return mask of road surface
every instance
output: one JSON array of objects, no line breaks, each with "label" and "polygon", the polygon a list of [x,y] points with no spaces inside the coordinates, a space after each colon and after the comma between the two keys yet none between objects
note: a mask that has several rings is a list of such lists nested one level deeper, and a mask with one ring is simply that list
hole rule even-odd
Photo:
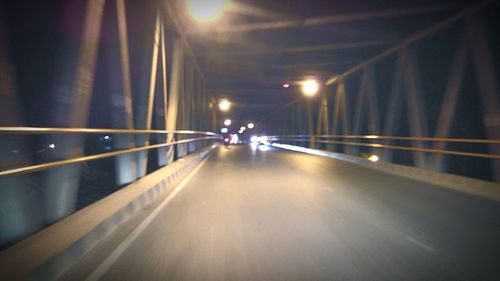
[{"label": "road surface", "polygon": [[253,149],[248,146],[219,147],[193,176],[162,202],[105,240],[74,267],[67,271],[61,280],[402,280],[500,280],[500,204],[427,184],[393,176],[337,160],[276,149]]}]

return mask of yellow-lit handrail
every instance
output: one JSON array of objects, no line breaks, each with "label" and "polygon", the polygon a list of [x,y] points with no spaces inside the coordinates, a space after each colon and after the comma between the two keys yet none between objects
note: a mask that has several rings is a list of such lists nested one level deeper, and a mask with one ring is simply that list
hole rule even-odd
[{"label": "yellow-lit handrail", "polygon": [[[353,146],[359,146],[379,148],[384,148],[400,150],[412,151],[432,153],[454,155],[476,157],[488,158],[493,159],[500,159],[500,155],[495,154],[468,152],[449,150],[436,149],[428,148],[414,147],[391,145],[372,143],[348,142],[343,141],[323,140],[313,140],[317,143],[334,144],[339,144]],[[289,137],[283,138],[275,136],[273,137],[268,137],[270,141],[288,140],[300,142],[307,142],[310,140],[303,139],[307,136],[300,134],[301,138],[293,138]],[[497,141],[492,143],[498,143]]]},{"label": "yellow-lit handrail", "polygon": [[500,144],[500,140],[471,139],[461,138],[445,138],[423,137],[413,137],[391,136],[365,135],[302,135],[285,135],[283,136],[270,136],[267,138],[272,139],[274,138],[281,139],[312,138],[310,137],[319,138],[328,138],[335,139],[333,138],[344,139],[369,139],[378,140],[376,139],[385,140],[394,140],[417,141],[422,141],[445,142],[473,143],[484,144]]},{"label": "yellow-lit handrail", "polygon": [[100,128],[73,128],[51,127],[0,127],[0,134],[45,134],[68,133],[88,133],[97,134],[101,133],[110,134],[170,134],[168,133],[177,134],[195,134],[204,135],[219,136],[218,134],[210,132],[199,131],[185,130],[179,130],[173,131],[163,130],[131,129],[122,129]]},{"label": "yellow-lit handrail", "polygon": [[136,148],[125,149],[116,151],[91,155],[56,161],[34,165],[27,166],[16,168],[0,171],[0,177],[10,176],[29,173],[65,165],[72,164],[94,160],[125,154],[169,146],[177,144],[186,143],[196,141],[214,139],[219,139],[219,137],[202,137],[198,138],[175,141],[171,142],[145,146]]}]

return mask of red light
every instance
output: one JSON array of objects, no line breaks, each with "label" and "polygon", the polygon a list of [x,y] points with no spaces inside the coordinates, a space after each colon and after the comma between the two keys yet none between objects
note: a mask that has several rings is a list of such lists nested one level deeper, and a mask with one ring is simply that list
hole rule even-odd
[{"label": "red light", "polygon": [[289,88],[290,86],[290,84],[286,83],[285,83],[281,86],[284,88]]}]

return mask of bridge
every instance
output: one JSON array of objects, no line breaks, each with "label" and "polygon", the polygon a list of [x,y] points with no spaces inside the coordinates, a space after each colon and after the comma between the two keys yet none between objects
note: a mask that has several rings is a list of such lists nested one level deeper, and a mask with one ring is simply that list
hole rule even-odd
[{"label": "bridge", "polygon": [[260,1],[186,0],[166,1],[82,0],[74,1],[4,1],[0,5],[0,280],[500,280],[500,181],[499,42],[497,18],[500,8],[498,1],[382,1]]}]

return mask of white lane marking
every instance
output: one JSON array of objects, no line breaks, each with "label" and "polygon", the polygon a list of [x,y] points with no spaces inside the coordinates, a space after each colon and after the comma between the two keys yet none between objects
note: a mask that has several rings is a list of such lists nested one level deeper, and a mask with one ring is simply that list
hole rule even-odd
[{"label": "white lane marking", "polygon": [[132,243],[148,226],[169,202],[182,190],[208,159],[210,157],[207,157],[189,174],[161,204],[143,221],[138,226],[134,231],[127,236],[125,240],[121,242],[115,250],[84,280],[89,281],[95,281],[100,279],[110,268],[123,253]]},{"label": "white lane marking", "polygon": [[405,236],[406,240],[407,240],[420,247],[430,252],[435,252],[435,249],[418,240],[414,238],[409,236]]}]

